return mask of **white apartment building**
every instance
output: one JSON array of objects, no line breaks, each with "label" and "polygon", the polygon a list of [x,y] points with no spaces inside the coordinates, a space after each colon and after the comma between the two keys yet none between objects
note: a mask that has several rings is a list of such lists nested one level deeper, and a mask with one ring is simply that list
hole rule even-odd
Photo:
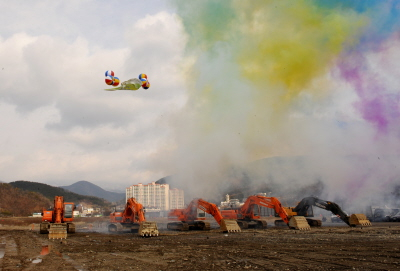
[{"label": "white apartment building", "polygon": [[184,191],[180,189],[174,188],[169,190],[170,198],[169,196],[169,201],[170,209],[181,209],[185,207],[184,202]]},{"label": "white apartment building", "polygon": [[133,185],[126,188],[126,199],[133,197],[146,208],[151,209],[159,209],[163,211],[166,211],[170,209],[184,208],[184,191],[176,188],[170,190],[169,185],[167,184],[157,184],[154,182],[146,185],[141,184]]}]

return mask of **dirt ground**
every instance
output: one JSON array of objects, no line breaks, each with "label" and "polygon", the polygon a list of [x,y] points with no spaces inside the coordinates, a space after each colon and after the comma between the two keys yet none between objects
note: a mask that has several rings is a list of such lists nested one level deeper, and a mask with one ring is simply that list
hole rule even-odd
[{"label": "dirt ground", "polygon": [[372,226],[351,228],[342,223],[325,223],[321,228],[313,228],[309,231],[291,230],[285,227],[269,227],[265,230],[245,230],[240,233],[221,233],[217,227],[209,231],[174,232],[166,229],[166,223],[159,221],[160,237],[143,238],[131,233],[108,234],[104,227],[104,222],[77,222],[77,233],[68,235],[66,240],[49,240],[47,235],[39,234],[38,224],[21,225],[17,226],[0,224],[0,270],[350,270],[393,270],[400,269],[400,223],[372,223]]}]

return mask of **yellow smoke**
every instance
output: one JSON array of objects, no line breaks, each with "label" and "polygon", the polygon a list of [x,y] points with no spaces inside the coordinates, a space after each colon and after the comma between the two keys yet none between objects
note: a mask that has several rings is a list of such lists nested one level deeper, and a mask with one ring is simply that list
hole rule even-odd
[{"label": "yellow smoke", "polygon": [[290,101],[302,91],[309,87],[312,81],[326,73],[337,56],[346,48],[356,42],[360,28],[365,24],[365,19],[354,13],[342,10],[325,10],[317,6],[310,5],[311,1],[255,1],[250,5],[238,0],[236,10],[240,11],[241,16],[240,25],[242,37],[236,53],[236,58],[243,72],[244,77],[248,78],[264,92],[264,86],[276,86],[284,88],[283,101]]}]

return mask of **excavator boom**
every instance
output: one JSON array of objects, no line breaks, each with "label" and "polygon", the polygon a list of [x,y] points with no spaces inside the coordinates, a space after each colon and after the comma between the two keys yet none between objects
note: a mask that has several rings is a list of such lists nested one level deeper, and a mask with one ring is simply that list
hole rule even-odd
[{"label": "excavator boom", "polygon": [[[339,205],[333,202],[329,201],[322,200],[316,197],[306,197],[301,200],[296,207],[290,209],[299,215],[307,217],[313,217],[312,206],[314,206],[330,211],[337,216],[342,220],[348,225],[353,227],[357,225],[370,226],[371,224],[364,214],[354,214],[350,216],[345,212],[341,208]],[[309,224],[314,222],[309,220]],[[318,226],[322,225],[319,221]]]},{"label": "excavator boom", "polygon": [[[267,197],[259,195],[253,195],[249,196],[244,204],[237,212],[237,219],[247,221],[247,223],[252,222],[256,222],[258,226],[263,225],[262,228],[266,228],[266,221],[260,220],[260,216],[254,214],[254,208],[256,205],[268,208],[274,209],[276,213],[280,216],[284,223],[286,223],[290,228],[304,230],[308,230],[310,229],[308,224],[303,222],[306,220],[302,217],[289,217],[286,211],[282,206],[278,198],[274,197]],[[234,213],[230,210],[226,210],[228,211],[223,211],[223,214],[232,217]]]},{"label": "excavator boom", "polygon": [[159,234],[158,228],[156,222],[152,222],[146,221],[144,209],[141,203],[137,202],[135,198],[129,198],[126,203],[125,208],[123,212],[115,212],[110,214],[110,223],[108,226],[108,230],[111,232],[121,231],[124,229],[129,229],[133,232],[138,231],[140,236],[158,236]]},{"label": "excavator boom", "polygon": [[210,229],[210,224],[207,222],[199,220],[197,216],[197,208],[207,213],[212,215],[220,227],[223,232],[239,232],[240,228],[236,222],[237,221],[224,219],[221,213],[216,205],[199,198],[198,198],[191,201],[186,209],[175,209],[170,212],[168,216],[170,220],[178,220],[181,222],[174,222],[168,223],[168,228],[171,229],[178,230],[199,229],[206,230]]}]

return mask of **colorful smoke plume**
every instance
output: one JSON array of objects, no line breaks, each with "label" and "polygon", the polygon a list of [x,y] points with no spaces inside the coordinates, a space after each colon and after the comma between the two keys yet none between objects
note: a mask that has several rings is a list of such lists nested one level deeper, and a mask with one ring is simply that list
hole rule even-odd
[{"label": "colorful smoke plume", "polygon": [[[239,165],[267,157],[280,156],[317,156],[304,176],[296,176],[306,183],[317,175],[323,179],[328,196],[335,196],[350,187],[368,191],[376,187],[377,180],[386,180],[384,189],[390,189],[400,170],[392,166],[399,162],[400,116],[399,66],[400,54],[400,3],[393,1],[321,1],[314,0],[286,1],[261,0],[247,1],[234,0],[230,1],[220,0],[188,1],[174,0],[173,4],[185,29],[187,58],[185,74],[187,80],[188,98],[186,107],[173,122],[176,149],[171,152],[173,157],[170,167],[190,184],[204,180],[208,184],[220,181],[222,172],[233,165]],[[375,163],[378,156],[390,157],[384,160]],[[368,162],[362,163],[358,160],[368,156]],[[204,189],[204,194],[211,193],[212,188]],[[366,176],[359,171],[367,170],[370,174]]]}]

